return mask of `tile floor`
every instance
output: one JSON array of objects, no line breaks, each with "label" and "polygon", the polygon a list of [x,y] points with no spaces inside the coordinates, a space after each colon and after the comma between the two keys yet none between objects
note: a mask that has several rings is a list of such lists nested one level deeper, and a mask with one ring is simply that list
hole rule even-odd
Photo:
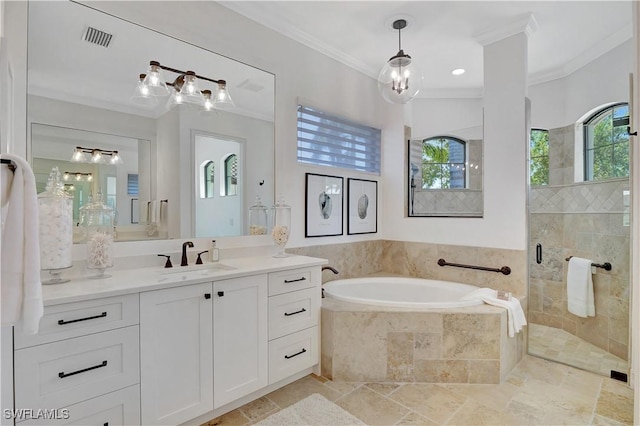
[{"label": "tile floor", "polygon": [[629,425],[633,423],[633,390],[625,384],[602,376],[531,356],[525,356],[510,374],[504,383],[495,385],[391,383],[365,383],[335,382],[313,375],[305,377],[205,424],[209,426],[250,425],[314,393],[319,393],[370,425],[598,425],[602,426]]},{"label": "tile floor", "polygon": [[528,328],[529,336],[529,353],[551,360],[560,362],[610,377],[610,370],[628,373],[628,362],[590,343],[563,330],[538,324],[529,324]]}]

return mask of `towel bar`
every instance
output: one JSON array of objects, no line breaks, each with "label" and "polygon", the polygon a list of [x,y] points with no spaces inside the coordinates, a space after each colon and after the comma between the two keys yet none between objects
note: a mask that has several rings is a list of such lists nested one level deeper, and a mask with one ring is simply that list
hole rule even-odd
[{"label": "towel bar", "polygon": [[479,266],[460,264],[454,263],[450,263],[445,260],[441,258],[437,262],[439,266],[451,266],[470,269],[486,271],[495,272],[501,273],[505,275],[510,275],[511,271],[510,267],[506,266],[499,268],[491,268]]},{"label": "towel bar", "polygon": [[11,160],[7,159],[0,159],[0,164],[6,164],[11,171],[14,172],[16,167],[14,163]]},{"label": "towel bar", "polygon": [[[611,263],[607,262],[601,264],[593,263],[592,262],[592,266],[604,269],[607,271],[611,271],[612,270],[612,266]],[[565,259],[567,261],[568,261],[574,256],[570,256]]]}]

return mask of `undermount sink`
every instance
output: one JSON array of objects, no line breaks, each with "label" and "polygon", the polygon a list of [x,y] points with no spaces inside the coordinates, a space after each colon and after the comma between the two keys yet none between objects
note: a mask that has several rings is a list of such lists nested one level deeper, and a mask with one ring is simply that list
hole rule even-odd
[{"label": "undermount sink", "polygon": [[185,274],[193,272],[199,272],[203,275],[223,271],[227,271],[236,269],[236,268],[225,264],[219,263],[206,263],[204,264],[188,266],[174,266],[173,268],[169,268],[163,269],[160,273],[161,275],[178,274]]}]

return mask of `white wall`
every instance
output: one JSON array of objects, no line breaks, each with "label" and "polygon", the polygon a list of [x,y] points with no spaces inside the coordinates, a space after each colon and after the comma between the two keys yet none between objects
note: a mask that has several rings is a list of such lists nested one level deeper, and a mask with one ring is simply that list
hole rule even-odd
[{"label": "white wall", "polygon": [[483,139],[483,116],[482,112],[483,102],[482,98],[450,99],[419,99],[412,100],[412,139],[422,139],[438,135],[455,136],[465,140],[476,139]]},{"label": "white wall", "polygon": [[611,50],[573,73],[563,78],[535,85],[529,87],[528,96],[531,101],[531,119],[532,127],[545,129],[558,128],[574,123],[589,110],[613,102],[627,102],[629,98],[628,74],[633,72],[634,64],[633,44],[632,39]]}]

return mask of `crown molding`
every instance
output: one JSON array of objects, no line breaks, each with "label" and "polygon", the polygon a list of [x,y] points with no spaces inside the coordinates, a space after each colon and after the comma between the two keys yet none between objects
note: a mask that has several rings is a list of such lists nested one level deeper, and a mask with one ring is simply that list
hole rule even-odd
[{"label": "crown molding", "polygon": [[566,77],[622,44],[633,38],[633,29],[631,23],[621,28],[616,32],[601,40],[593,46],[577,55],[564,65],[553,69],[529,75],[528,81],[529,85],[535,85]]},{"label": "crown molding", "polygon": [[267,2],[220,1],[219,4],[255,22],[281,34],[286,37],[302,44],[372,78],[377,79],[379,70],[373,69],[364,62],[333,47],[302,30],[298,29],[297,25],[284,16],[274,18],[271,13],[267,13],[272,6]]},{"label": "crown molding", "polygon": [[532,12],[518,17],[511,21],[496,27],[485,30],[473,36],[476,41],[483,46],[487,45],[517,34],[524,33],[528,38],[537,30],[538,24]]}]

